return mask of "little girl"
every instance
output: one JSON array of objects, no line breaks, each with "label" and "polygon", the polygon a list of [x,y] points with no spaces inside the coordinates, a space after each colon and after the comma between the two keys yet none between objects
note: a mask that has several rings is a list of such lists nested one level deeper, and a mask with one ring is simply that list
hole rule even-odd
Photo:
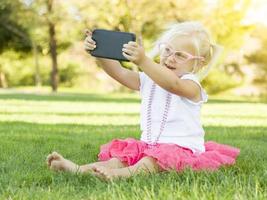
[{"label": "little girl", "polygon": [[[227,165],[233,165],[240,151],[236,148],[211,141],[204,143],[204,131],[201,124],[200,117],[200,112],[202,104],[207,101],[207,95],[199,82],[205,77],[217,58],[219,51],[219,46],[210,43],[210,36],[202,25],[197,22],[184,22],[172,26],[160,37],[152,51],[152,57],[160,55],[160,65],[145,55],[143,46],[135,42],[130,42],[123,46],[122,53],[126,58],[140,67],[143,72],[134,72],[122,67],[118,61],[107,59],[97,58],[106,72],[113,78],[122,84],[131,89],[140,91],[141,101],[141,139],[137,140],[132,138],[124,139],[115,139],[106,144],[102,145],[98,157],[99,162],[84,165],[80,166],[64,158],[59,154],[54,152],[48,156],[47,161],[49,167],[53,170],[60,170],[72,172],[89,173],[108,180],[120,177],[128,177],[143,172],[155,173],[160,171],[173,170],[180,172],[188,167],[194,170],[217,170],[220,166]],[[85,40],[85,49],[88,51],[93,50],[97,45],[92,39],[90,31],[87,31],[87,36]]]}]

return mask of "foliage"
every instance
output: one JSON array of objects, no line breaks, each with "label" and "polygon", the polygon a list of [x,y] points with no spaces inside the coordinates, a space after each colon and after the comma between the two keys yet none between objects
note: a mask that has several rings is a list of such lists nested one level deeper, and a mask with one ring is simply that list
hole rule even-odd
[{"label": "foliage", "polygon": [[210,73],[203,81],[203,85],[208,94],[215,94],[226,90],[237,86],[241,84],[243,82],[241,81],[236,80],[233,75],[231,76],[224,71],[220,69],[215,69],[210,72]]},{"label": "foliage", "polygon": [[254,32],[253,32],[252,36],[258,39],[261,43],[260,48],[259,48],[255,51],[249,55],[246,55],[246,60],[247,58],[248,63],[253,64],[257,64],[256,75],[257,79],[256,77],[255,82],[259,82],[260,83],[265,82],[266,84],[267,78],[267,48],[266,50],[267,42],[267,27],[261,26],[263,25],[258,25]]},{"label": "foliage", "polygon": [[77,64],[73,63],[69,63],[64,67],[60,68],[59,75],[60,82],[62,86],[66,86],[70,87],[75,85],[76,80],[79,74],[79,70],[78,72],[79,66]]},{"label": "foliage", "polygon": [[19,17],[17,10],[22,9],[22,5],[20,4],[18,0],[13,0],[15,1],[1,1],[0,8],[0,53],[5,49],[13,49],[17,51],[28,51],[31,49],[31,45],[29,33],[29,27],[23,25],[20,20],[17,20]]},{"label": "foliage", "polygon": [[[46,59],[45,63],[39,63],[42,68],[49,69],[51,64],[47,60],[50,52],[49,47],[49,42],[48,25],[49,21],[56,24],[56,34],[57,52],[59,56],[71,48],[84,39],[83,32],[85,28],[93,29],[97,27],[125,31],[130,31],[143,36],[144,44],[147,50],[151,49],[155,40],[161,33],[168,24],[189,20],[198,20],[202,22],[207,26],[216,42],[220,43],[224,48],[224,52],[218,64],[222,67],[223,75],[227,81],[231,81],[224,86],[219,88],[210,80],[217,81],[215,73],[211,73],[205,84],[208,85],[210,91],[216,91],[234,86],[236,86],[238,81],[233,78],[233,73],[229,74],[227,68],[231,64],[224,60],[228,57],[229,52],[238,51],[244,43],[246,37],[253,30],[253,26],[244,25],[242,21],[246,15],[248,9],[251,2],[250,0],[240,1],[227,0],[225,1],[219,0],[215,3],[209,5],[206,1],[167,0],[163,2],[160,0],[151,1],[145,0],[136,1],[114,0],[82,0],[78,1],[74,0],[64,1],[54,0],[54,9],[57,11],[49,14],[46,6],[47,0],[15,1],[7,0],[0,9],[7,10],[2,14],[9,17],[2,18],[1,22],[16,22],[29,38],[30,43],[36,45],[37,49],[35,56],[40,56],[40,62]],[[25,65],[31,73],[20,80],[25,80],[25,83],[22,81],[11,82],[14,81],[9,77],[17,75],[7,74],[8,69],[0,61],[0,75],[8,76],[8,85],[13,86],[18,84],[33,84],[36,73],[34,66]],[[0,42],[6,41],[1,47],[10,45],[8,41],[12,41],[15,46],[24,44],[15,40],[2,39],[8,35],[1,33]],[[58,63],[59,67],[59,74],[65,74],[60,80],[66,80],[66,73],[71,74],[70,72],[66,72],[67,63]],[[235,65],[231,65],[237,75],[241,73],[243,63],[235,60]],[[50,83],[49,77],[50,72],[43,73],[41,68],[41,77],[43,84]],[[78,73],[73,73],[78,77],[73,77],[73,80],[81,78],[85,73],[85,71],[79,71],[81,67],[77,65]],[[29,51],[26,55],[24,51],[23,56],[20,60],[23,66],[24,59],[28,59],[33,56]],[[136,71],[137,67],[128,63],[123,65]],[[10,60],[9,66],[15,67],[12,60]],[[15,38],[15,34],[11,32],[10,37]],[[68,85],[73,85],[72,82],[70,79]],[[93,76],[89,80],[96,80]],[[72,59],[69,65],[72,65]],[[61,73],[60,70],[65,70]]]}]

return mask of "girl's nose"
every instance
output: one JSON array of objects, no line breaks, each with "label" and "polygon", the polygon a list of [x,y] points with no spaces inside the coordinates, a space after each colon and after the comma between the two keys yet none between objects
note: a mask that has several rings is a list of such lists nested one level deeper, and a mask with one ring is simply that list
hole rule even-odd
[{"label": "girl's nose", "polygon": [[171,55],[167,57],[167,61],[169,61],[173,63],[175,63],[175,54],[171,54]]}]

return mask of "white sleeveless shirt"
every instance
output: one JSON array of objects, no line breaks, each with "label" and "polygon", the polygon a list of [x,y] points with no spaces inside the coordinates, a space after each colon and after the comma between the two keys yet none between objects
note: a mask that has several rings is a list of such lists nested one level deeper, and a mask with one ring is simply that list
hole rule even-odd
[{"label": "white sleeveless shirt", "polygon": [[[194,102],[184,97],[179,96],[175,94],[171,94],[171,101],[170,108],[165,127],[157,143],[171,143],[179,145],[179,146],[191,149],[195,153],[201,153],[205,151],[204,144],[204,131],[200,119],[200,112],[202,103],[207,102],[208,97],[206,93],[200,84],[197,78],[194,74],[186,74],[181,77],[181,79],[188,79],[193,81],[198,84],[201,89],[201,94],[202,100],[198,102]],[[167,91],[159,86],[157,85],[151,107],[151,114],[152,118],[151,127],[152,141],[155,141],[158,135],[160,130],[160,125],[163,117],[164,107],[165,109]],[[141,140],[148,143],[147,138],[147,115],[148,103],[150,92],[153,82],[144,72],[139,72],[140,82],[140,86],[141,106],[140,127],[142,132],[141,136]]]}]

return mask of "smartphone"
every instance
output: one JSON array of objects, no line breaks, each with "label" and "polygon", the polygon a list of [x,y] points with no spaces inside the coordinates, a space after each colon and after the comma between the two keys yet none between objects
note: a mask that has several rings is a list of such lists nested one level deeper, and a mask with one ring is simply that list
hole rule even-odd
[{"label": "smartphone", "polygon": [[92,33],[92,38],[96,43],[96,48],[90,52],[92,56],[106,58],[122,61],[130,61],[124,57],[122,53],[123,44],[125,44],[129,42],[130,41],[135,41],[136,39],[136,35],[132,33],[126,32],[113,31],[101,29],[94,29]]}]

